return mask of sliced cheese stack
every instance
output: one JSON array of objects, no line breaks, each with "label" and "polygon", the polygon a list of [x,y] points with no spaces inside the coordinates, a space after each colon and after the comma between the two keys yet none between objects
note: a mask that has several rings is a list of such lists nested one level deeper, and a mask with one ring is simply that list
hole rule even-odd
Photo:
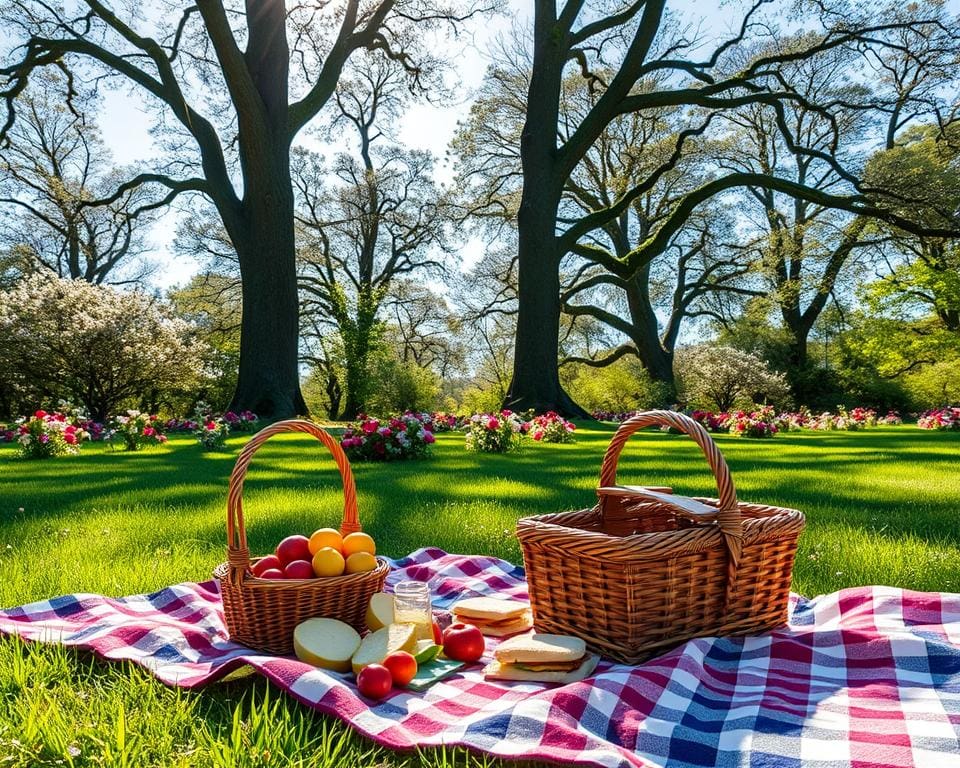
[{"label": "sliced cheese stack", "polygon": [[530,605],[526,602],[485,597],[476,597],[459,601],[450,609],[457,620],[474,625],[485,635],[496,637],[502,637],[515,634],[529,630],[533,625]]}]

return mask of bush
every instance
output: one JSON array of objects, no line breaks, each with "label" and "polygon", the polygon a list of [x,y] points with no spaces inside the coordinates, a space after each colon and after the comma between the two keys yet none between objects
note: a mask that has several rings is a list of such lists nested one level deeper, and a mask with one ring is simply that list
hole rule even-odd
[{"label": "bush", "polygon": [[475,414],[470,417],[466,427],[467,431],[465,444],[467,449],[480,452],[499,453],[505,453],[520,447],[529,425],[521,419],[518,415],[508,410],[503,410],[496,414],[491,413]]},{"label": "bush", "polygon": [[528,431],[533,440],[541,442],[558,443],[569,443],[574,441],[575,425],[551,410],[543,415],[534,417],[527,425]]},{"label": "bush", "polygon": [[923,429],[944,430],[960,430],[960,407],[949,407],[930,411],[921,415],[918,419],[917,426]]},{"label": "bush", "polygon": [[561,368],[562,382],[566,390],[574,401],[590,412],[625,413],[663,405],[668,398],[665,385],[655,383],[637,358],[622,358],[611,365],[600,368],[577,364],[566,365]]},{"label": "bush", "polygon": [[144,414],[135,410],[128,410],[125,415],[114,416],[109,423],[109,438],[113,444],[121,443],[125,451],[136,451],[147,445],[156,445],[165,443],[168,439],[162,432],[162,424],[156,415]]},{"label": "bush", "polygon": [[48,413],[42,410],[37,410],[32,417],[19,420],[16,432],[20,455],[25,458],[38,459],[69,455],[77,455],[80,451],[80,444],[88,435],[69,421],[63,413]]},{"label": "bush", "polygon": [[429,446],[435,442],[431,422],[426,414],[405,413],[401,416],[391,417],[382,421],[364,416],[359,422],[350,424],[341,437],[341,446],[351,460],[388,461],[402,459],[421,458],[429,455]]}]

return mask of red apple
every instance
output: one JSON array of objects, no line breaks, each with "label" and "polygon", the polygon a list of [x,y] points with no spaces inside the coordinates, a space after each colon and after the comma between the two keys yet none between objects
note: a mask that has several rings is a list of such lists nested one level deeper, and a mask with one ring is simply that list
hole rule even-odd
[{"label": "red apple", "polygon": [[435,619],[432,623],[432,631],[434,643],[437,645],[442,645],[443,641],[442,637],[443,637],[441,628],[439,623]]},{"label": "red apple", "polygon": [[252,571],[255,576],[261,577],[262,573],[269,569],[278,569],[282,570],[283,566],[279,559],[274,555],[268,555],[258,560],[252,567]]},{"label": "red apple", "polygon": [[284,566],[296,560],[305,560],[310,561],[312,558],[309,548],[309,540],[306,536],[300,535],[293,535],[287,537],[280,542],[276,549],[276,556]]},{"label": "red apple", "polygon": [[286,565],[283,570],[286,578],[291,579],[310,579],[315,577],[312,562],[305,560],[295,560]]},{"label": "red apple", "polygon": [[284,579],[285,577],[284,573],[281,569],[272,568],[268,569],[260,574],[259,578],[266,579]]},{"label": "red apple", "polygon": [[461,622],[454,622],[443,633],[443,652],[447,657],[458,661],[471,662],[477,661],[483,655],[485,648],[484,637],[478,628],[472,625]]},{"label": "red apple", "polygon": [[363,668],[357,676],[357,684],[359,692],[366,697],[373,699],[382,699],[392,690],[393,680],[390,670],[381,664],[370,664]]},{"label": "red apple", "polygon": [[404,651],[395,651],[387,656],[382,663],[391,673],[393,684],[399,686],[405,686],[411,682],[417,673],[418,669],[417,661],[412,654]]}]

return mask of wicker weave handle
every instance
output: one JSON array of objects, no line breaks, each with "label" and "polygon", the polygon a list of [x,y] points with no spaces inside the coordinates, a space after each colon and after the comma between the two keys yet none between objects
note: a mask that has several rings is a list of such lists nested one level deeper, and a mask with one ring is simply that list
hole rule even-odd
[{"label": "wicker weave handle", "polygon": [[331,452],[342,479],[344,494],[344,508],[340,531],[342,535],[361,530],[358,514],[355,483],[349,462],[337,439],[310,421],[293,419],[277,422],[263,429],[251,438],[239,455],[229,481],[227,509],[227,536],[228,542],[227,557],[231,580],[238,581],[250,565],[250,557],[247,544],[242,505],[242,493],[245,476],[254,454],[267,440],[278,434],[290,432],[302,432],[314,436]]},{"label": "wicker weave handle", "polygon": [[730,583],[735,577],[736,568],[742,549],[742,522],[735,487],[725,460],[711,437],[701,425],[686,415],[673,411],[655,410],[639,414],[621,423],[608,447],[603,460],[600,477],[600,487],[615,487],[618,461],[626,441],[637,431],[652,426],[670,426],[691,437],[701,448],[716,480],[718,492],[717,522],[724,536],[730,556]]}]

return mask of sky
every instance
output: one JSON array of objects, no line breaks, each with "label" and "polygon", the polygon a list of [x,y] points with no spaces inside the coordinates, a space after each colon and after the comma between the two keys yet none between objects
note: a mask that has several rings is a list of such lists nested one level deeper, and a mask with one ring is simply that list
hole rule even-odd
[{"label": "sky", "polygon": [[[491,59],[490,47],[500,35],[508,33],[514,23],[522,25],[532,14],[532,0],[507,0],[506,12],[479,25],[450,44],[448,49],[453,61],[452,81],[457,97],[452,104],[441,107],[424,104],[413,106],[404,117],[399,127],[398,139],[409,147],[432,151],[438,158],[436,174],[438,182],[449,183],[453,173],[444,156],[459,120],[467,115],[475,92]],[[143,163],[158,154],[149,132],[154,120],[135,91],[119,90],[106,93],[100,123],[104,139],[118,164]],[[152,278],[153,287],[161,291],[186,283],[201,266],[185,256],[173,256],[171,245],[176,230],[177,214],[171,211],[161,217],[150,233],[150,240],[155,250],[153,257],[159,266]],[[702,32],[707,39],[728,34],[732,24],[739,23],[741,2],[735,0],[724,2],[698,2],[694,0],[671,0],[668,7],[693,21],[702,19]],[[467,265],[479,258],[482,244],[471,241],[460,254]]]}]

